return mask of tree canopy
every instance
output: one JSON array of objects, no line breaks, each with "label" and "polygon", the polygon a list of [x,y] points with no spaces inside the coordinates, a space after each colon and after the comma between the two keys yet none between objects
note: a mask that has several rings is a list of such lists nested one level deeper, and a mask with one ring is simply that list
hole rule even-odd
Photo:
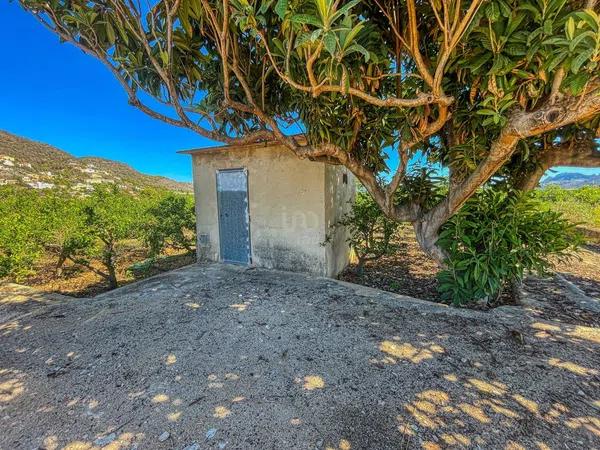
[{"label": "tree canopy", "polygon": [[[568,155],[571,142],[585,140],[595,165],[600,121],[600,19],[596,0],[351,0],[156,0],[143,4],[130,0],[20,0],[22,6],[58,35],[104,63],[122,85],[132,105],[165,122],[193,130],[208,138],[232,144],[274,140],[282,143],[301,158],[319,159],[347,166],[364,185],[387,216],[395,220],[413,222],[421,246],[436,259],[442,259],[442,251],[436,244],[441,226],[495,173],[525,187],[535,179],[546,155]],[[425,196],[412,192],[415,182],[408,172],[408,161],[417,152],[448,169],[450,185],[444,195]],[[387,166],[387,153],[398,152],[398,167]],[[153,106],[158,102],[172,107],[169,116]],[[306,139],[292,134],[299,129]]]}]

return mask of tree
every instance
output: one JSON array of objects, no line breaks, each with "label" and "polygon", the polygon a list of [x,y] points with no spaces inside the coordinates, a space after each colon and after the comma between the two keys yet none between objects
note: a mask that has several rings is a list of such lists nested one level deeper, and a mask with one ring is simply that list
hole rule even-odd
[{"label": "tree", "polygon": [[48,236],[45,218],[40,207],[40,200],[37,193],[29,189],[10,186],[0,186],[0,237],[0,278],[8,276],[14,277],[18,281],[33,272],[33,265],[44,252],[44,243]]},{"label": "tree", "polygon": [[348,231],[349,236],[347,241],[357,257],[357,264],[356,271],[361,275],[366,262],[376,260],[386,255],[392,254],[398,249],[398,245],[393,241],[400,223],[388,219],[366,191],[359,189],[354,203],[350,212],[343,217],[339,222],[332,227],[344,226]]},{"label": "tree", "polygon": [[[67,258],[74,263],[85,267],[105,279],[111,289],[118,287],[117,270],[117,263],[122,254],[124,241],[137,238],[144,222],[144,209],[141,202],[136,200],[133,196],[122,191],[116,186],[107,187],[98,186],[89,198],[85,199],[82,209],[84,225],[83,239],[72,241],[73,245],[69,250]],[[99,269],[90,262],[95,259],[103,266],[104,270]]]},{"label": "tree", "polygon": [[[190,129],[207,138],[232,144],[276,140],[300,157],[342,164],[354,173],[390,220],[412,222],[421,247],[440,263],[447,257],[437,242],[441,226],[473,195],[518,154],[528,163],[527,146],[548,136],[570,139],[576,127],[598,136],[600,105],[600,21],[596,0],[429,0],[371,0],[156,0],[145,5],[126,0],[20,0],[21,5],[52,31],[104,63],[125,89],[130,103],[151,116],[171,124]],[[407,173],[408,161],[418,152],[449,169],[448,191],[434,202],[410,194]],[[173,109],[170,115],[146,102],[149,96]],[[386,155],[391,151],[397,154],[398,167],[387,166]],[[307,142],[286,132],[287,127],[300,128]]]},{"label": "tree", "polygon": [[193,201],[193,197],[189,195],[169,193],[148,209],[148,221],[144,227],[144,239],[149,248],[152,256],[157,256],[167,247],[192,252],[195,240],[195,213]]},{"label": "tree", "polygon": [[39,208],[45,224],[46,235],[43,244],[47,252],[56,256],[55,272],[58,277],[62,276],[64,264],[69,259],[91,247],[93,239],[88,233],[86,228],[82,209],[84,200],[74,196],[68,192],[54,189],[37,195],[40,204]]}]

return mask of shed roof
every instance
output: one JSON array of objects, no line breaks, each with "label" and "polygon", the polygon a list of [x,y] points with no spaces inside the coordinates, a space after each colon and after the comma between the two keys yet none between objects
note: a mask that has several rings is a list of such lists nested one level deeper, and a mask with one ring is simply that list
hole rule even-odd
[{"label": "shed roof", "polygon": [[[244,144],[229,144],[182,150],[177,151],[177,153],[184,154],[208,153],[217,152],[228,150],[245,150],[253,148],[264,148],[282,146],[281,142],[273,140],[274,141],[266,141]],[[294,136],[299,143],[303,145],[306,143],[306,139],[302,133]]]}]

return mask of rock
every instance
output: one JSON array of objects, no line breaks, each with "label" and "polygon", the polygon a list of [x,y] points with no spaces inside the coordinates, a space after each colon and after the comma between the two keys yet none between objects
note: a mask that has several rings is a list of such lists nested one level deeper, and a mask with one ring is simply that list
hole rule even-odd
[{"label": "rock", "polygon": [[206,439],[209,440],[213,438],[216,434],[217,433],[217,429],[216,428],[212,428],[208,430],[206,434]]},{"label": "rock", "polygon": [[159,441],[162,442],[166,441],[170,436],[170,433],[166,431],[162,433],[158,438]]},{"label": "rock", "polygon": [[116,434],[114,433],[109,434],[109,435],[99,438],[94,441],[94,445],[101,447],[108,445],[116,439]]}]

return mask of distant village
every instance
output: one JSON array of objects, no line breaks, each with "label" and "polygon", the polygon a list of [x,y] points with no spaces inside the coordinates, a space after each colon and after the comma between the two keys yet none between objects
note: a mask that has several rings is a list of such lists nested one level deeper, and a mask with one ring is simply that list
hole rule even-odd
[{"label": "distant village", "polygon": [[24,185],[34,189],[42,190],[68,185],[70,189],[77,192],[84,193],[92,191],[97,184],[110,183],[118,184],[121,188],[129,187],[121,183],[120,177],[111,177],[111,174],[106,171],[97,169],[91,162],[83,166],[72,160],[66,164],[74,170],[81,172],[83,178],[76,176],[68,178],[82,179],[74,183],[65,183],[64,174],[56,174],[50,171],[36,172],[30,163],[18,161],[12,156],[4,155],[0,155],[0,185]]}]

